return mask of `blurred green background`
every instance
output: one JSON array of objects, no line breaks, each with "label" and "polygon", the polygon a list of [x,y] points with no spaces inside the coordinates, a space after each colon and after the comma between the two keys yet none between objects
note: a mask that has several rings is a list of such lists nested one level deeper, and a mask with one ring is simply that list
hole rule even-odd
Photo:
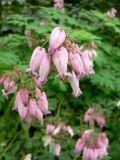
[{"label": "blurred green background", "polygon": [[[18,160],[23,159],[24,155],[31,152],[33,156],[33,160],[73,160],[75,156],[74,151],[74,146],[78,136],[77,131],[80,129],[85,130],[88,126],[82,122],[84,114],[88,107],[92,105],[98,108],[98,109],[102,107],[105,111],[106,125],[103,130],[107,133],[110,142],[109,146],[108,155],[104,160],[120,160],[120,108],[118,108],[116,104],[120,98],[120,4],[119,0],[65,0],[65,12],[53,8],[53,0],[0,0],[0,76],[7,71],[11,71],[15,67],[26,69],[28,65],[33,49],[38,45],[42,46],[45,41],[49,39],[49,35],[52,29],[57,26],[61,26],[67,33],[72,40],[80,45],[81,44],[94,41],[97,45],[97,52],[98,56],[94,58],[94,64],[95,74],[89,77],[80,79],[80,86],[83,93],[79,98],[74,98],[71,94],[72,90],[68,82],[60,82],[54,78],[56,73],[54,71],[49,75],[48,82],[44,87],[45,92],[46,91],[49,103],[49,107],[52,112],[52,116],[46,117],[43,127],[36,120],[30,129],[22,122],[21,122],[17,113],[12,111],[12,108],[14,104],[14,96],[12,95],[7,99],[4,98],[1,91],[2,87],[0,87],[0,160]],[[60,112],[60,119],[73,127],[73,129],[76,134],[74,138],[62,143],[62,152],[60,157],[56,157],[44,149],[42,138],[44,135],[45,126],[48,122],[52,122],[54,117],[56,114],[58,106],[61,100],[63,101]],[[118,12],[116,17],[112,19],[107,17],[106,12],[112,7],[116,8]],[[26,30],[31,30],[30,37],[25,35]],[[28,46],[28,41],[32,41],[32,46]],[[44,45],[47,49],[48,44]],[[81,120],[81,126],[80,123],[80,118]]]}]

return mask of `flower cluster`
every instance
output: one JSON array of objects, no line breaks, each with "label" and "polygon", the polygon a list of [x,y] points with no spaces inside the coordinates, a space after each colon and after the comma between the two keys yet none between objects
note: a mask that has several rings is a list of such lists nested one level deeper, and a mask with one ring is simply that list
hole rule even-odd
[{"label": "flower cluster", "polygon": [[[98,112],[94,107],[93,109],[92,107],[88,109],[84,116],[84,120],[85,122],[90,124],[90,129],[91,127],[93,128],[86,131],[82,134],[82,137],[77,140],[75,147],[75,151],[77,155],[81,155],[80,154],[82,151],[83,153],[82,159],[85,160],[102,160],[107,153],[108,143],[108,139],[105,133],[103,132],[96,132],[94,129],[94,122],[97,122],[98,126],[102,129],[105,124],[105,120],[103,116],[100,111]],[[92,123],[92,127],[91,125]]]},{"label": "flower cluster", "polygon": [[[35,84],[40,88],[47,82],[47,78],[49,73],[51,69],[52,61],[55,66],[58,73],[56,77],[60,80],[65,80],[63,79],[68,78],[69,81],[73,90],[73,94],[76,98],[77,97],[82,93],[79,86],[79,79],[82,77],[90,75],[94,73],[93,66],[92,57],[96,55],[96,50],[95,52],[96,45],[93,43],[91,43],[91,49],[82,51],[81,46],[80,48],[77,44],[71,43],[71,42],[67,40],[67,36],[65,32],[65,31],[58,27],[55,27],[52,31],[50,38],[48,52],[47,54],[45,48],[38,47],[37,46],[33,52],[30,62],[30,66],[28,70],[27,70],[33,77]],[[69,67],[69,72],[68,70]]]},{"label": "flower cluster", "polygon": [[15,80],[10,80],[9,76],[7,75],[3,75],[0,79],[0,85],[1,83],[4,87],[4,89],[2,89],[2,91],[3,95],[7,97],[9,95],[16,92],[17,88],[17,86],[14,81]]},{"label": "flower cluster", "polygon": [[[93,66],[92,57],[96,55],[96,50],[95,52],[96,47],[95,43],[92,42],[90,45],[90,49],[85,49],[84,45],[82,46],[78,46],[78,44],[72,43],[69,41],[67,35],[65,31],[58,27],[55,27],[52,31],[50,37],[49,45],[48,49],[48,53],[47,53],[45,48],[39,47],[39,46],[35,48],[31,57],[30,63],[25,76],[33,80],[34,86],[32,89],[25,86],[21,88],[17,86],[16,82],[18,79],[18,82],[26,83],[27,79],[20,81],[23,77],[21,71],[14,69],[12,73],[10,74],[11,78],[7,74],[2,76],[0,80],[0,84],[3,84],[4,88],[2,91],[4,96],[7,96],[12,93],[16,93],[16,97],[15,104],[13,109],[19,112],[20,118],[26,122],[30,125],[32,124],[32,119],[37,118],[41,124],[42,122],[43,124],[43,115],[47,115],[49,113],[48,108],[48,103],[47,98],[45,92],[42,91],[42,86],[47,82],[47,78],[51,70],[52,64],[53,63],[58,73],[56,76],[58,80],[63,80],[66,78],[70,83],[73,91],[73,95],[76,97],[80,96],[82,92],[79,86],[79,79],[82,77],[90,75],[94,73]],[[26,31],[26,35],[30,34]],[[21,77],[21,79],[18,78]]]},{"label": "flower cluster", "polygon": [[117,10],[114,8],[112,8],[108,11],[107,12],[108,17],[113,18],[116,16]]},{"label": "flower cluster", "polygon": [[34,118],[37,118],[40,123],[42,124],[43,122],[43,115],[46,115],[50,113],[48,110],[48,103],[47,98],[45,92],[42,92],[38,89],[36,89],[35,94],[35,96],[30,98],[30,94],[28,89],[24,88],[21,89],[17,92],[16,97],[15,104],[13,109],[17,111],[18,111],[20,118],[26,122],[29,126],[31,125]]},{"label": "flower cluster", "polygon": [[108,137],[107,139],[106,134],[101,132],[102,133],[96,133],[96,132],[92,130],[89,130],[85,131],[80,139],[79,138],[75,146],[75,151],[77,155],[80,155],[81,152],[83,152],[82,160],[96,160],[100,159],[99,160],[103,159],[106,154],[107,156],[108,141]]},{"label": "flower cluster", "polygon": [[93,107],[89,108],[85,114],[84,119],[85,122],[88,123],[92,123],[93,121],[97,122],[98,126],[101,128],[103,128],[105,124],[105,120],[104,116],[99,113],[99,112],[94,109],[96,108],[91,108]]},{"label": "flower cluster", "polygon": [[56,128],[55,125],[52,124],[48,124],[46,128],[46,136],[44,138],[44,147],[46,147],[52,145],[54,146],[52,152],[54,154],[57,156],[59,156],[61,151],[61,146],[60,142],[64,139],[66,134],[67,134],[71,137],[75,136],[74,135],[73,131],[71,127],[64,124],[65,123],[60,123]]},{"label": "flower cluster", "polygon": [[54,0],[54,8],[61,10],[65,11],[64,10],[64,0]]}]

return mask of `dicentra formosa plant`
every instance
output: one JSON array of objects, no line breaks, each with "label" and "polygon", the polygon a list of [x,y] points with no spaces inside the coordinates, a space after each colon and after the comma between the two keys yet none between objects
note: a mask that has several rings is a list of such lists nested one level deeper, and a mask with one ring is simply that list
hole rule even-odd
[{"label": "dicentra formosa plant", "polygon": [[[84,44],[80,46],[78,44],[72,43],[67,36],[66,32],[59,27],[55,27],[51,33],[49,43],[48,52],[47,54],[46,49],[39,46],[34,49],[30,62],[29,67],[25,72],[19,69],[15,69],[11,72],[4,74],[0,79],[0,84],[3,85],[4,89],[2,89],[3,95],[6,97],[15,92],[15,101],[14,105],[13,110],[16,110],[19,114],[20,118],[24,121],[31,127],[33,119],[37,119],[43,125],[43,116],[46,116],[51,113],[48,108],[48,102],[46,94],[43,90],[43,86],[47,82],[47,78],[51,70],[51,68],[55,66],[57,73],[56,78],[62,81],[67,80],[69,81],[73,91],[72,93],[74,97],[79,97],[82,93],[80,88],[79,83],[80,78],[94,74],[93,63],[92,59],[96,54],[96,46],[94,42],[92,42],[89,44]],[[106,150],[108,145],[108,141],[106,136],[104,133],[100,133],[94,134],[94,130],[93,128],[87,135],[85,131],[85,133],[76,145],[76,149],[77,156],[83,149],[83,160],[93,160],[102,159],[105,154],[106,154]],[[62,122],[60,122],[57,127],[53,124],[47,124],[46,135],[44,138],[44,147],[48,146],[54,142],[54,149],[53,153],[58,156],[60,155],[61,147],[61,143],[64,133],[66,136],[66,133],[72,137],[75,136],[71,127],[66,125]],[[90,122],[96,121],[100,128],[104,127],[105,122],[103,117],[94,114],[94,109],[89,109],[85,115],[85,122]],[[101,157],[97,155],[99,153],[94,149],[93,144],[96,148],[100,143],[102,147],[103,141],[106,141],[106,146],[105,151],[101,153]],[[95,135],[95,140],[92,140],[97,143],[88,145],[89,137],[93,136],[91,135]],[[91,155],[93,153],[97,156],[92,157]]]}]

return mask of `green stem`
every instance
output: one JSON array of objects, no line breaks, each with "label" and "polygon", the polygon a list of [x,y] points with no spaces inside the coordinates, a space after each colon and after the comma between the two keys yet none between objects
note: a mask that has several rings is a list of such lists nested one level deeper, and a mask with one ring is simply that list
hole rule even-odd
[{"label": "green stem", "polygon": [[16,135],[11,141],[2,153],[1,156],[1,157],[6,153],[9,148],[13,143],[17,137],[19,135]]},{"label": "green stem", "polygon": [[64,99],[62,99],[59,104],[58,107],[57,113],[55,117],[55,119],[58,119],[59,121],[60,111],[61,107]]},{"label": "green stem", "polygon": [[14,96],[13,96],[8,106],[6,111],[6,115],[7,115],[10,109],[13,104],[15,99]]}]

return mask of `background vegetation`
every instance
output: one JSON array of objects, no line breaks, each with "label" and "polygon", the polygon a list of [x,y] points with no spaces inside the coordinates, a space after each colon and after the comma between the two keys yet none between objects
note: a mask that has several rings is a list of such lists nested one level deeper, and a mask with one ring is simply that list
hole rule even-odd
[{"label": "background vegetation", "polygon": [[[83,116],[88,107],[92,105],[98,108],[102,107],[105,111],[106,125],[103,130],[105,130],[109,138],[110,143],[109,148],[108,155],[104,160],[119,160],[120,154],[120,109],[116,106],[117,102],[120,98],[120,23],[120,14],[119,12],[120,4],[118,0],[109,1],[105,0],[96,0],[98,1],[90,0],[65,0],[65,12],[62,12],[53,8],[53,4],[52,0],[42,1],[44,0],[1,0],[0,5],[0,76],[7,71],[11,71],[15,67],[23,69],[27,68],[33,49],[38,45],[42,45],[46,40],[49,40],[49,35],[53,27],[60,26],[65,29],[72,41],[80,44],[93,41],[97,44],[97,52],[98,56],[94,59],[95,69],[95,74],[87,78],[81,79],[80,84],[83,94],[78,98],[74,98],[71,94],[71,86],[66,82],[62,83],[54,79],[54,72],[50,75],[48,82],[44,88],[47,94],[49,102],[49,107],[52,112],[52,115],[55,116],[57,112],[59,103],[63,101],[60,112],[60,120],[72,126],[76,133],[80,128],[82,132],[87,127],[83,122]],[[75,156],[74,153],[74,146],[78,137],[77,133],[69,142],[63,142],[63,147],[61,156],[57,158],[44,149],[42,138],[44,134],[45,125],[43,127],[35,121],[33,125],[29,130],[26,125],[20,121],[17,113],[12,111],[14,99],[12,95],[7,99],[3,98],[0,90],[0,160],[19,160],[23,158],[25,154],[32,153],[34,160],[42,159],[43,160],[47,159],[56,160],[56,159],[63,160],[73,160]],[[25,35],[25,30],[32,30],[33,48],[28,48],[28,39]],[[115,7],[117,10],[117,17],[110,19],[107,17],[106,13],[111,7]],[[50,121],[54,119],[50,116],[45,119],[45,124]],[[44,22],[44,26],[40,26],[40,22]],[[46,49],[47,45],[45,45]]]}]

